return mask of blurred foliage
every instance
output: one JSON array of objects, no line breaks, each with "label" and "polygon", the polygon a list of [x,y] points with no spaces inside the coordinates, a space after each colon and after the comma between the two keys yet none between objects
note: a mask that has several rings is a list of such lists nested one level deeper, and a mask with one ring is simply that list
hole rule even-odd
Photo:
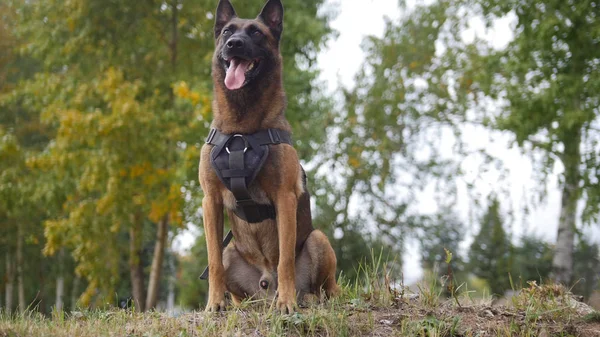
[{"label": "blurred foliage", "polygon": [[425,271],[425,281],[429,277],[434,277],[443,280],[440,285],[444,284],[443,294],[447,296],[451,296],[456,293],[457,287],[466,282],[470,279],[469,275],[471,270],[461,254],[460,245],[465,238],[463,231],[466,226],[459,219],[456,213],[450,209],[444,209],[444,211],[433,217],[423,219],[422,233],[419,237],[419,241],[421,246],[421,258],[422,266]]},{"label": "blurred foliage", "polygon": [[[427,186],[434,185],[437,192],[444,195],[441,206],[451,205],[456,195],[453,180],[460,172],[460,163],[440,152],[443,136],[460,134],[458,123],[463,120],[466,106],[450,94],[446,73],[460,66],[450,58],[442,60],[436,53],[435,42],[445,37],[441,35],[444,22],[457,19],[454,12],[448,10],[450,2],[443,1],[430,6],[419,6],[413,10],[407,10],[398,23],[387,21],[382,38],[370,36],[363,43],[366,59],[355,79],[355,87],[342,89],[344,107],[335,119],[334,127],[330,128],[330,138],[316,174],[318,186],[315,190],[317,204],[316,221],[332,224],[332,230],[336,235],[335,245],[339,247],[336,253],[341,256],[362,255],[378,245],[388,246],[400,257],[407,237],[418,237],[417,229],[425,225],[422,214],[416,210],[415,196]],[[460,141],[451,148],[459,154],[464,153]],[[453,33],[458,33],[460,26],[453,26]]]},{"label": "blurred foliage", "polygon": [[[97,0],[33,2],[10,0],[1,4],[0,97],[3,163],[1,190],[7,194],[0,207],[4,229],[14,228],[12,236],[3,236],[2,251],[12,252],[17,223],[26,225],[26,238],[37,232],[37,256],[42,261],[50,261],[61,248],[68,248],[76,263],[75,273],[86,279],[87,289],[80,299],[82,305],[113,303],[116,297],[128,296],[127,260],[148,270],[157,222],[166,217],[170,223],[171,238],[187,224],[193,223],[201,227],[199,210],[200,193],[197,182],[197,167],[199,148],[210,124],[212,87],[210,68],[214,42],[211,34],[216,1],[145,1],[141,3],[109,2]],[[330,102],[320,94],[315,63],[317,55],[331,32],[327,15],[316,15],[320,0],[286,2],[286,9],[296,13],[287,17],[283,49],[289,105],[287,113],[295,131],[296,146],[304,159],[309,161],[325,135],[324,125],[332,114]],[[238,4],[240,15],[256,16],[264,1]],[[128,258],[127,246],[134,234],[139,243],[139,253]],[[38,264],[32,256],[27,256],[27,262],[32,268]],[[46,257],[39,255],[42,247]]]},{"label": "blurred foliage", "polygon": [[600,289],[600,250],[598,245],[589,241],[584,238],[581,238],[575,248],[574,255],[574,280],[573,293],[581,294],[587,298],[591,296],[594,291]]},{"label": "blurred foliage", "polygon": [[466,2],[475,12],[483,15],[489,27],[498,18],[515,17],[514,38],[506,47],[499,50],[482,41],[477,41],[478,53],[472,54],[467,72],[474,79],[470,85],[477,98],[489,97],[498,101],[500,113],[490,117],[490,125],[497,129],[510,131],[520,146],[530,149],[533,159],[539,154],[535,171],[544,188],[548,177],[555,169],[555,163],[560,163],[564,169],[560,176],[562,192],[562,202],[553,274],[556,280],[565,283],[572,283],[573,248],[578,204],[580,200],[585,204],[581,220],[585,223],[597,224],[600,211],[600,191],[598,177],[599,125],[597,121],[600,98],[598,94],[600,86],[600,50],[597,45],[600,38],[600,3],[594,0],[577,1],[499,0],[475,0]]},{"label": "blurred foliage", "polygon": [[519,243],[512,248],[511,264],[511,274],[515,285],[521,287],[527,286],[527,281],[536,281],[539,283],[548,279],[551,272],[552,265],[553,247],[542,239],[531,235],[522,237]]},{"label": "blurred foliage", "polygon": [[179,266],[177,278],[178,278],[177,290],[178,294],[178,305],[188,308],[202,309],[207,300],[208,282],[198,279],[203,272],[207,264],[206,244],[203,236],[199,236],[187,255],[181,256],[178,262]]}]

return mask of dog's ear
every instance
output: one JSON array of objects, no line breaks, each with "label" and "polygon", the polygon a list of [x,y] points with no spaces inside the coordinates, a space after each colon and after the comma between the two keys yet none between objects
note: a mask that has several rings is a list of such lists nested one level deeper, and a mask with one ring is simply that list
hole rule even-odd
[{"label": "dog's ear", "polygon": [[267,25],[276,39],[279,40],[283,29],[283,17],[284,9],[281,0],[269,0],[265,5],[257,18]]},{"label": "dog's ear", "polygon": [[223,28],[229,21],[237,16],[235,11],[232,5],[229,0],[220,0],[216,11],[214,28],[215,40],[219,37]]}]

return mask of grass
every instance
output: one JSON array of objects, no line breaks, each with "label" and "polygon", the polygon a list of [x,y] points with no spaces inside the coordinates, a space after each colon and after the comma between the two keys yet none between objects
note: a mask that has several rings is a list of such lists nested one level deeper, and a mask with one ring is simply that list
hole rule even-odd
[{"label": "grass", "polygon": [[[372,262],[359,266],[357,279],[351,282],[341,277],[342,294],[336,298],[324,303],[311,304],[292,315],[280,315],[273,310],[273,303],[265,301],[246,301],[238,308],[232,307],[225,313],[208,314],[203,312],[193,312],[174,317],[158,312],[141,313],[123,310],[85,310],[71,313],[55,312],[49,318],[32,311],[12,315],[0,311],[0,337],[27,336],[182,336],[419,336],[426,337],[507,336],[600,336],[600,312],[581,313],[570,303],[568,290],[560,286],[531,283],[514,297],[509,307],[492,307],[485,301],[473,299],[470,292],[455,284],[451,278],[437,279],[433,277],[413,293],[392,280],[393,271],[381,257],[373,255]],[[451,298],[442,297],[444,286],[451,291]]]}]

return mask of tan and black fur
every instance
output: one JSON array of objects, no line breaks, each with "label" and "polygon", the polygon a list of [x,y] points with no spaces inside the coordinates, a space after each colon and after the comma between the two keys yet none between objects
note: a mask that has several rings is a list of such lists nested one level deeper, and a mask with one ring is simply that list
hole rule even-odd
[{"label": "tan and black fur", "polygon": [[[209,157],[212,146],[205,143],[201,151],[199,178],[205,196],[202,203],[209,264],[209,294],[206,311],[217,311],[225,309],[225,290],[230,291],[235,304],[248,297],[261,298],[277,295],[277,309],[284,314],[294,312],[297,296],[308,294],[332,296],[337,293],[338,287],[335,280],[336,264],[335,254],[326,236],[320,230],[313,230],[310,209],[310,198],[302,180],[302,169],[295,149],[288,144],[270,145],[269,157],[256,179],[249,188],[253,199],[260,203],[272,203],[276,210],[276,220],[267,220],[257,224],[250,224],[234,216],[235,198],[219,179],[211,166]],[[212,73],[214,83],[213,120],[212,127],[229,134],[251,134],[263,129],[274,128],[290,131],[290,126],[285,117],[286,99],[282,83],[282,61],[279,49],[279,42],[282,31],[283,7],[280,0],[269,0],[255,20],[238,19],[229,0],[221,0],[217,8],[215,27],[216,50],[213,58]],[[255,61],[256,67],[247,72],[243,87],[235,90],[228,89],[224,82],[229,62],[234,57]],[[221,242],[223,235],[223,213],[224,209],[230,219],[235,239],[222,253]]]}]

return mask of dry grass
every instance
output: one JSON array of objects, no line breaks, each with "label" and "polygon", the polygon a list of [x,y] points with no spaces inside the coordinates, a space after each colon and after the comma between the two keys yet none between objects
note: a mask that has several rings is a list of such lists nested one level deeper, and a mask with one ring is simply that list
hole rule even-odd
[{"label": "dry grass", "polygon": [[139,313],[121,310],[76,312],[68,314],[56,313],[50,318],[32,312],[15,316],[0,313],[0,337],[11,336],[247,336],[425,336],[431,337],[472,336],[600,336],[600,314],[576,303],[566,289],[559,286],[530,284],[515,297],[510,307],[494,307],[472,299],[466,291],[449,299],[440,297],[440,281],[422,286],[415,295],[391,284],[389,271],[380,259],[373,259],[373,263],[367,268],[361,268],[359,278],[354,282],[343,282],[342,296],[323,304],[315,304],[302,308],[294,315],[281,315],[274,312],[271,303],[259,301],[245,303],[239,308],[232,308],[224,313],[212,314],[193,312],[174,317],[158,312]]}]

